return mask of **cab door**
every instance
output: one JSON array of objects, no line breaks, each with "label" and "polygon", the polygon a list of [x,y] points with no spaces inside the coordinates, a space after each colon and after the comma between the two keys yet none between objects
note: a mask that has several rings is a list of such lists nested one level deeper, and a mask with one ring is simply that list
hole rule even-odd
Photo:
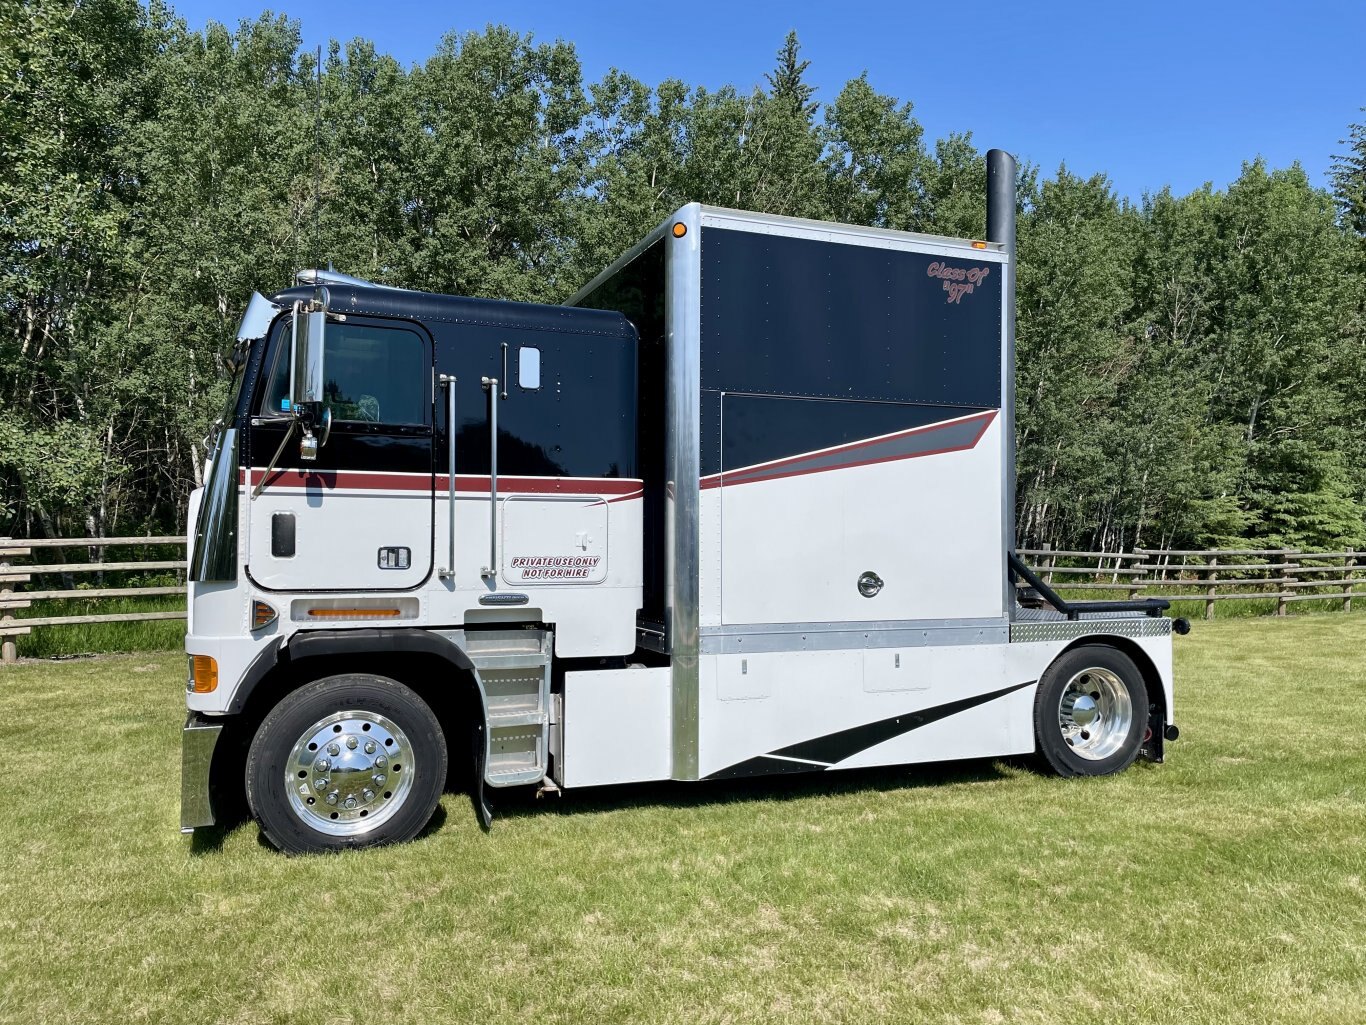
[{"label": "cab door", "polygon": [[247,561],[249,578],[263,589],[283,591],[342,591],[403,590],[419,586],[431,572],[433,552],[433,350],[430,335],[413,322],[350,316],[343,322],[329,322],[325,340],[325,406],[331,413],[331,431],[312,462],[300,459],[300,429],[290,435],[288,321],[275,329],[255,399],[243,475],[249,494]]}]

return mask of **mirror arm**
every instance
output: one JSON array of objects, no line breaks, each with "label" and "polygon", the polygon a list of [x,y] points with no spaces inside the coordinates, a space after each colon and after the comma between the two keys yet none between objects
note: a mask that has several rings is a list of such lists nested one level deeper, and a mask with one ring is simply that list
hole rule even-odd
[{"label": "mirror arm", "polygon": [[289,426],[278,448],[272,457],[262,478],[250,494],[251,500],[255,500],[264,488],[267,481],[274,471],[280,457],[293,434],[298,422],[296,419],[291,419]]}]

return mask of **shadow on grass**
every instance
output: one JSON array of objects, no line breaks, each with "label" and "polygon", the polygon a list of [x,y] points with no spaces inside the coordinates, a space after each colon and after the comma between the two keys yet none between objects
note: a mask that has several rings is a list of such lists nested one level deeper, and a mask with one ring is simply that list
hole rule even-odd
[{"label": "shadow on grass", "polygon": [[[538,798],[536,785],[484,791],[493,806],[494,832],[499,819],[596,814],[658,808],[686,809],[751,802],[782,802],[874,792],[908,791],[959,784],[976,784],[1000,781],[1021,773],[1039,775],[1039,770],[1027,756],[1022,758],[969,760],[911,766],[879,767],[793,775],[763,776],[734,780],[685,782],[667,781],[578,788],[561,795],[547,794]],[[244,811],[225,816],[217,825],[195,830],[189,850],[194,857],[220,852],[228,835],[251,823]],[[441,804],[415,839],[426,838],[444,828],[450,816]],[[468,789],[448,786],[446,793],[470,799],[469,818],[478,826],[479,818]],[[257,842],[265,849],[275,850],[258,829]]]},{"label": "shadow on grass", "polygon": [[[686,782],[668,781],[580,788],[561,795],[547,794],[538,798],[536,786],[492,791],[495,828],[499,818],[589,814],[652,808],[690,808],[749,802],[780,802],[863,793],[932,788],[953,784],[994,782],[1012,777],[1001,759],[981,759],[913,766],[881,767],[790,775],[760,776],[735,780]],[[1033,771],[1023,759],[1016,767]]]}]

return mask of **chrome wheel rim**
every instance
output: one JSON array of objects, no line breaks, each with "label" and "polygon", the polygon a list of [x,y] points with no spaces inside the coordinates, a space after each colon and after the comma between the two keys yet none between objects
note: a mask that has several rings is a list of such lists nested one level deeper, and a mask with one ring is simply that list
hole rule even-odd
[{"label": "chrome wheel rim", "polygon": [[376,829],[400,810],[411,790],[415,767],[411,746],[402,730],[388,717],[364,710],[345,710],[328,716],[311,726],[293,744],[286,767],[285,786],[292,811],[310,828],[335,836],[359,835]]},{"label": "chrome wheel rim", "polygon": [[1110,670],[1093,666],[1074,675],[1063,690],[1060,700],[1058,716],[1063,739],[1074,753],[1089,760],[1102,760],[1119,751],[1128,736],[1133,720],[1133,710],[1128,691],[1120,677]]}]

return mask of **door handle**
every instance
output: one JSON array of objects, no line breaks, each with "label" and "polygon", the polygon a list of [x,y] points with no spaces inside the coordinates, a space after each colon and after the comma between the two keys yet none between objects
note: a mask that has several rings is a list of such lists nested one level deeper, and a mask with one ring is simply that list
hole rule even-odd
[{"label": "door handle", "polygon": [[[488,565],[481,570],[481,576],[487,579],[496,580],[498,568],[497,521],[497,418],[499,391],[499,378],[481,377],[481,384],[489,392],[490,462],[490,549]],[[503,351],[506,355],[506,344]]]},{"label": "door handle", "polygon": [[448,485],[448,559],[446,567],[440,569],[438,575],[441,580],[455,579],[456,551],[456,386],[457,378],[452,375],[441,374],[439,378],[440,384],[447,389],[448,407],[447,417],[448,469],[449,480]]}]

